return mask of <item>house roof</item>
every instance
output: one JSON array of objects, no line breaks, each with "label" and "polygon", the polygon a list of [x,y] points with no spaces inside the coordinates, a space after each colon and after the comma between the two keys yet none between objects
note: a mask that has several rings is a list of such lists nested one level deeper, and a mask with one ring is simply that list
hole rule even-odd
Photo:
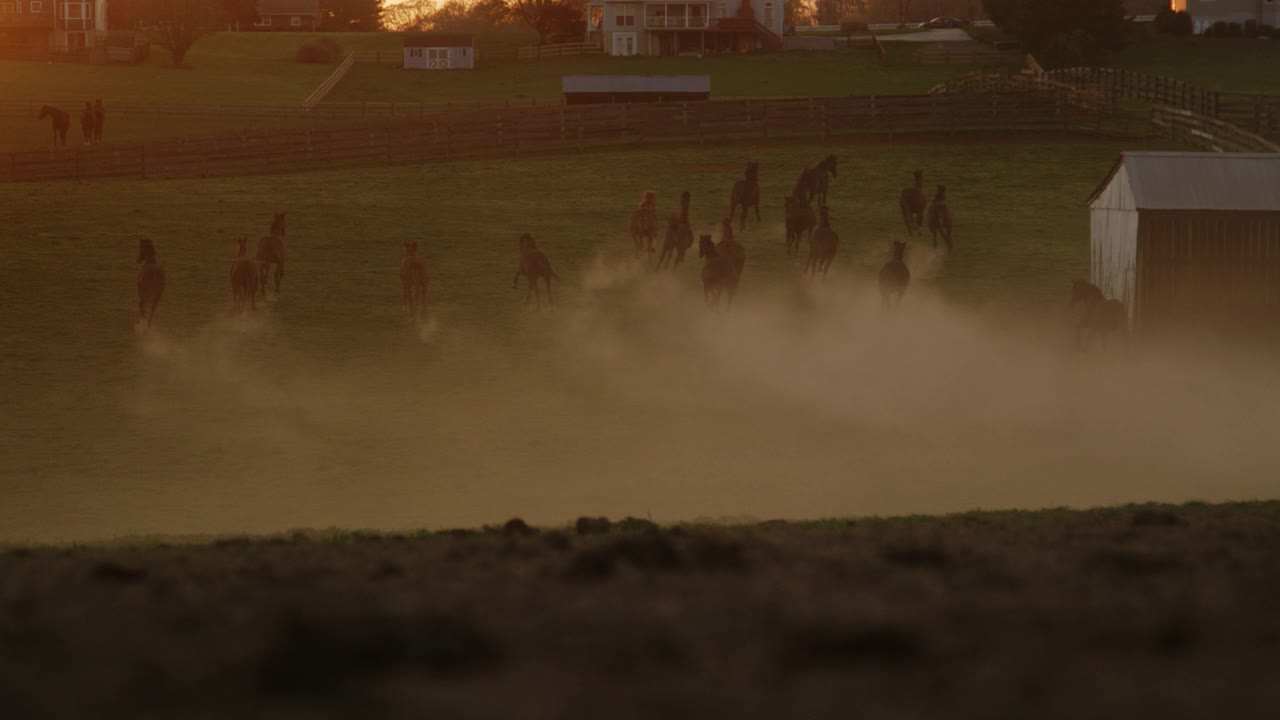
[{"label": "house roof", "polygon": [[257,9],[259,15],[320,15],[320,0],[258,0]]},{"label": "house roof", "polygon": [[562,92],[570,93],[710,93],[710,77],[705,75],[689,76],[642,76],[601,75],[597,76],[562,76]]},{"label": "house roof", "polygon": [[404,35],[403,47],[427,47],[431,48],[454,47],[473,47],[473,36],[468,34],[452,33],[413,33]]},{"label": "house roof", "polygon": [[1090,203],[1097,199],[1123,166],[1138,210],[1197,210],[1263,212],[1280,212],[1280,153],[1145,152],[1124,152],[1103,181],[1089,198]]}]

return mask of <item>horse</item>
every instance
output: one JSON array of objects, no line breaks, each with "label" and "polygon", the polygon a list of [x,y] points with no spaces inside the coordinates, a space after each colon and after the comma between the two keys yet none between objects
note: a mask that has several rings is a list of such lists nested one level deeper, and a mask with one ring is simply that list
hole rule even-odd
[{"label": "horse", "polygon": [[268,236],[260,238],[255,255],[255,259],[258,264],[259,277],[258,282],[259,291],[265,301],[268,274],[271,266],[275,265],[274,282],[275,294],[279,295],[281,281],[283,277],[287,247],[286,236],[286,212],[274,213]]},{"label": "horse", "polygon": [[910,281],[910,272],[903,259],[906,243],[894,241],[893,259],[884,265],[879,272],[879,287],[882,299],[882,307],[887,309],[899,306]]},{"label": "horse", "polygon": [[721,238],[716,246],[717,254],[729,260],[733,264],[739,278],[744,270],[746,257],[745,249],[734,237],[732,225],[732,217],[722,220]]},{"label": "horse", "polygon": [[93,108],[93,141],[99,144],[102,140],[105,119],[105,108],[100,98],[95,100]]},{"label": "horse", "polygon": [[689,208],[691,196],[688,191],[682,191],[681,196],[681,209],[678,214],[674,214],[670,217],[662,251],[659,260],[658,267],[663,268],[671,259],[674,251],[674,261],[671,268],[675,269],[681,263],[687,250],[692,246],[693,237],[689,222]]},{"label": "horse", "polygon": [[820,205],[819,210],[819,224],[812,236],[809,253],[804,273],[816,273],[821,272],[824,279],[836,254],[839,241],[838,236],[830,226],[829,209],[826,205]]},{"label": "horse", "polygon": [[1120,300],[1112,299],[1108,300],[1097,286],[1082,280],[1075,280],[1072,284],[1072,296],[1070,307],[1074,308],[1078,304],[1083,304],[1085,308],[1076,329],[1076,339],[1078,347],[1082,350],[1087,350],[1088,342],[1095,336],[1099,336],[1105,349],[1109,335],[1119,333],[1127,348],[1128,344],[1128,314],[1125,306]]},{"label": "horse", "polygon": [[704,299],[709,307],[718,308],[722,294],[728,293],[728,305],[730,309],[737,290],[739,279],[739,274],[732,260],[719,254],[716,246],[711,239],[711,235],[700,235],[699,246],[699,256],[705,260],[701,273],[704,291]]},{"label": "horse", "polygon": [[65,146],[66,142],[66,137],[70,123],[70,117],[68,113],[55,107],[44,105],[41,109],[38,119],[43,121],[46,117],[51,118],[54,146],[61,145]]},{"label": "horse", "polygon": [[95,122],[94,111],[91,103],[86,101],[82,111],[80,121],[82,132],[83,144],[89,144],[93,143]]},{"label": "horse", "polygon": [[425,262],[416,256],[418,245],[417,241],[404,242],[404,257],[401,264],[400,273],[403,295],[403,309],[417,318],[419,311],[419,307],[425,308],[426,295],[428,284],[428,275]]},{"label": "horse", "polygon": [[741,205],[740,229],[745,229],[748,208],[754,208],[757,222],[761,220],[759,210],[760,191],[758,180],[758,162],[749,162],[746,167],[745,179],[736,181],[731,189],[731,204],[729,216],[731,220],[736,208]]},{"label": "horse", "polygon": [[536,247],[536,243],[530,234],[526,233],[519,237],[519,259],[512,285],[513,290],[518,287],[518,279],[522,274],[527,278],[529,285],[529,293],[526,297],[526,304],[532,295],[537,298],[537,306],[540,310],[540,294],[537,284],[539,279],[544,280],[547,289],[549,304],[554,305],[554,296],[551,289],[550,279],[560,280],[552,268],[547,256]]},{"label": "horse", "polygon": [[142,238],[139,243],[139,252],[136,262],[142,264],[139,270],[137,281],[139,304],[139,322],[145,320],[148,329],[151,326],[155,311],[165,288],[166,278],[163,266],[158,263],[154,246],[150,239]]},{"label": "horse", "polygon": [[934,199],[929,207],[927,215],[927,223],[933,239],[933,247],[937,246],[938,235],[942,234],[948,253],[953,249],[951,232],[952,228],[952,216],[945,199],[945,186],[939,185]]},{"label": "horse", "polygon": [[[923,190],[924,184],[922,170],[917,170],[913,172],[914,179],[913,186],[901,189],[899,197],[899,205],[908,235],[912,235],[916,229],[923,226],[923,217],[926,207],[926,198]],[[911,226],[913,218],[915,222],[915,227]]]},{"label": "horse", "polygon": [[237,253],[230,267],[229,275],[233,299],[233,306],[237,313],[243,312],[243,306],[246,300],[256,311],[256,299],[259,282],[259,274],[256,261],[248,256],[247,249],[248,236],[243,234],[237,239]]},{"label": "horse", "polygon": [[654,251],[654,241],[658,228],[656,205],[656,193],[652,191],[646,191],[642,197],[642,202],[631,214],[629,223],[630,231],[635,248],[635,258],[639,258],[642,250],[646,249],[651,256]]},{"label": "horse", "polygon": [[826,204],[830,177],[836,177],[838,173],[838,158],[834,155],[829,155],[812,168],[807,168],[801,172],[792,194],[807,204],[813,197],[818,197],[821,204]]},{"label": "horse", "polygon": [[806,201],[797,196],[784,198],[787,256],[797,255],[802,238],[811,240],[812,231],[816,224],[816,219],[812,210]]}]

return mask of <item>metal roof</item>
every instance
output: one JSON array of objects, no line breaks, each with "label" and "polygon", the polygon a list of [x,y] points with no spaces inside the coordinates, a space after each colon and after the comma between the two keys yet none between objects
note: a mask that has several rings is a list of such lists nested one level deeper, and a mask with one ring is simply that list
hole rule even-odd
[{"label": "metal roof", "polygon": [[604,75],[600,76],[562,76],[562,92],[567,93],[710,93],[710,77],[705,75],[691,76],[637,76]]},{"label": "metal roof", "polygon": [[1144,152],[1124,152],[1102,183],[1089,198],[1090,203],[1097,199],[1114,177],[1121,166],[1125,167],[1137,210],[1186,210],[1280,212],[1280,153]]},{"label": "metal roof", "polygon": [[419,48],[473,47],[473,36],[468,34],[448,33],[411,33],[405,35],[403,41],[403,47]]}]

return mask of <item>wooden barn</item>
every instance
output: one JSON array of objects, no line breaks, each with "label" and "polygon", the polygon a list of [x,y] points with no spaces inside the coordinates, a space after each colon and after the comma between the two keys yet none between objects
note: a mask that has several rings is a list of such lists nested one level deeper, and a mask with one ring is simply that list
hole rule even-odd
[{"label": "wooden barn", "polygon": [[1091,221],[1091,278],[1107,297],[1125,301],[1134,329],[1143,332],[1199,325],[1280,329],[1280,154],[1173,152],[1124,152],[1089,201]]},{"label": "wooden barn", "polygon": [[406,35],[403,41],[403,67],[407,69],[426,69],[433,70],[456,69],[474,69],[475,57],[473,35],[450,33],[411,33]]},{"label": "wooden barn", "polygon": [[565,104],[593,104],[647,102],[683,102],[708,100],[710,95],[710,76],[634,76],[606,75],[602,76],[562,76],[562,90]]}]

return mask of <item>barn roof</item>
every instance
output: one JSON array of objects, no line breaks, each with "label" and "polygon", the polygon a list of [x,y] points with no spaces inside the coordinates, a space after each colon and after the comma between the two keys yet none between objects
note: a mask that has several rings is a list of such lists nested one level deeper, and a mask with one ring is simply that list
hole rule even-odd
[{"label": "barn roof", "polygon": [[404,35],[403,47],[426,48],[461,47],[471,47],[473,43],[473,36],[468,34],[450,33],[412,33]]},{"label": "barn roof", "polygon": [[1125,168],[1137,210],[1204,210],[1217,211],[1280,212],[1280,153],[1144,152],[1124,152],[1103,181],[1088,200],[1092,204],[1112,181],[1121,167]]},{"label": "barn roof", "polygon": [[562,76],[562,89],[564,93],[710,93],[710,76],[637,76],[603,75],[601,76]]}]

